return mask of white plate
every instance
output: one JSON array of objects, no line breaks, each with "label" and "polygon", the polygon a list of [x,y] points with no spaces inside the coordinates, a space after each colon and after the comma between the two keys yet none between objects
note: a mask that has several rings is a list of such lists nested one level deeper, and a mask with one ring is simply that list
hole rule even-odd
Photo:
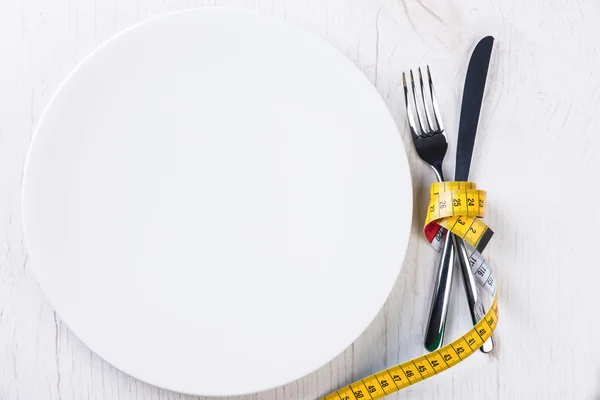
[{"label": "white plate", "polygon": [[23,196],[24,223],[32,264],[41,287],[65,323],[92,350],[119,369],[151,384],[177,391],[205,395],[232,395],[264,390],[293,381],[322,366],[348,347],[373,320],[388,296],[401,267],[411,225],[412,197],[408,165],[401,137],[381,97],[359,70],[326,42],[286,22],[241,10],[207,9],[170,14],[133,27],[107,42],[83,61],[57,91],[39,123],[26,166]]}]

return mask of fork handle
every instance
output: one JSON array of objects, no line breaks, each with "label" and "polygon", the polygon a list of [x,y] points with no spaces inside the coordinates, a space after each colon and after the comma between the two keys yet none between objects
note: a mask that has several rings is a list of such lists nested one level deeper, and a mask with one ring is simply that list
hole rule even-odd
[{"label": "fork handle", "polygon": [[442,346],[444,333],[450,298],[455,252],[450,232],[446,231],[443,247],[438,268],[438,274],[434,289],[424,343],[427,350],[434,351],[438,349]]},{"label": "fork handle", "polygon": [[[469,257],[463,240],[452,233],[452,239],[453,241],[457,259],[461,268],[466,295],[473,323],[475,325],[485,316],[485,310],[481,298],[479,295],[475,280],[470,267]],[[488,353],[492,351],[494,347],[493,339],[491,335],[490,337],[479,349],[484,353]]]}]

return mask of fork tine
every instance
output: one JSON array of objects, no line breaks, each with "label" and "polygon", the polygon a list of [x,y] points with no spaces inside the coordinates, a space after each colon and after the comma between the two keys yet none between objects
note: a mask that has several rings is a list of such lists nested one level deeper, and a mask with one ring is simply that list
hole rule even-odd
[{"label": "fork tine", "polygon": [[423,79],[422,72],[420,67],[418,67],[418,75],[421,93],[421,97],[422,99],[424,112],[427,120],[427,122],[431,130],[436,130],[436,125],[433,124],[433,121],[430,110],[430,107],[427,106],[427,104]]},{"label": "fork tine", "polygon": [[409,123],[411,134],[414,140],[418,139],[421,134],[417,128],[414,120],[414,116],[413,111],[411,106],[411,102],[409,98],[407,85],[405,73],[402,73],[402,78],[404,90],[404,97],[406,109],[406,112]]},{"label": "fork tine", "polygon": [[431,133],[429,126],[426,121],[423,117],[419,108],[417,99],[414,79],[413,72],[414,71],[410,70],[410,78],[413,96],[416,112],[421,130],[423,134],[427,135]]},{"label": "fork tine", "polygon": [[434,117],[439,130],[442,134],[444,131],[444,127],[442,122],[441,115],[435,94],[431,75],[429,66],[427,64],[427,75],[432,103],[434,111]]}]

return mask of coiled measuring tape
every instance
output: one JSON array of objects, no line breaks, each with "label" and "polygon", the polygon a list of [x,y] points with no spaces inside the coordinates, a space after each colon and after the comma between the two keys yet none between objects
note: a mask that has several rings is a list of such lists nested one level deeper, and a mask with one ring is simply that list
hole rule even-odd
[{"label": "coiled measuring tape", "polygon": [[468,332],[456,340],[438,350],[382,371],[355,382],[322,398],[322,400],[376,400],[449,369],[476,352],[491,336],[498,323],[498,301],[495,283],[491,270],[481,253],[493,235],[493,231],[481,220],[485,213],[486,199],[486,192],[476,189],[476,184],[469,182],[441,182],[432,184],[430,190],[430,199],[424,231],[425,236],[435,249],[441,250],[444,233],[448,230],[462,238],[466,242],[470,255],[471,268],[481,285],[493,295],[493,303],[481,320]]},{"label": "coiled measuring tape", "polygon": [[493,232],[481,219],[485,213],[487,196],[485,191],[476,189],[476,185],[471,182],[434,182],[430,188],[430,198],[424,230],[425,237],[438,252],[442,250],[444,234],[448,229],[465,241],[472,272],[478,283],[492,295],[496,292],[496,286],[491,267],[481,254],[493,236]]}]

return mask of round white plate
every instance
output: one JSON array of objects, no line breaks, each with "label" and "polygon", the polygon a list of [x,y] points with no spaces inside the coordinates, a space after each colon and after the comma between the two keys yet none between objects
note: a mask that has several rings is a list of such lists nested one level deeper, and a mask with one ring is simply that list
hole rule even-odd
[{"label": "round white plate", "polygon": [[122,371],[152,384],[181,392],[205,395],[232,395],[264,390],[293,381],[322,366],[348,347],[372,321],[389,295],[401,267],[411,225],[412,197],[408,164],[401,137],[382,99],[360,71],[328,43],[288,23],[246,11],[216,8],[174,13],[138,25],[116,36],[87,57],[58,89],[39,123],[26,165],[23,195],[23,217],[32,264],[41,287],[65,323],[93,351]]}]

